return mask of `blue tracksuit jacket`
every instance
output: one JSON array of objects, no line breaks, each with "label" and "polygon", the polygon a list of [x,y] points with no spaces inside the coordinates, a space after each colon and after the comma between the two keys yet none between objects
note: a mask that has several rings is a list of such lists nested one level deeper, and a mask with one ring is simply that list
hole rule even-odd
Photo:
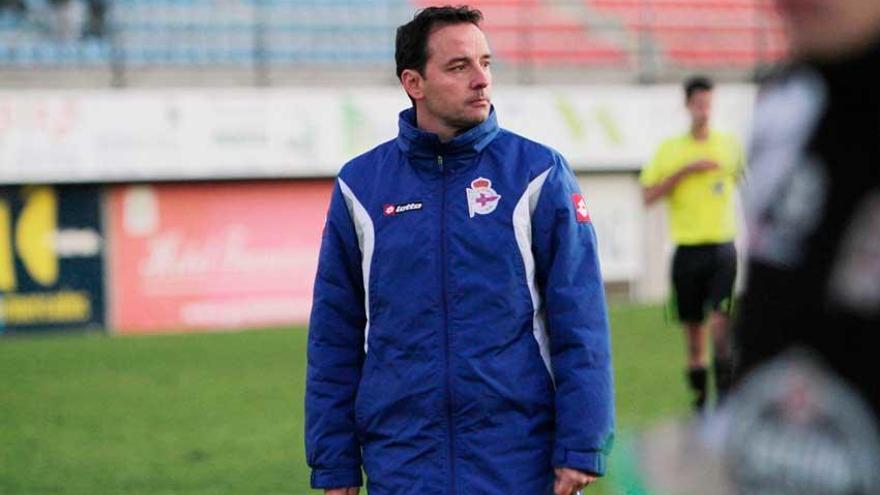
[{"label": "blue tracksuit jacket", "polygon": [[306,449],[314,488],[360,486],[363,465],[370,495],[552,495],[553,467],[571,467],[602,475],[613,429],[613,405],[608,322],[594,232],[572,171],[558,152],[497,127],[494,109],[486,121],[444,145],[435,135],[417,129],[412,108],[401,113],[398,137],[352,160],[341,170],[333,193],[323,237],[309,332],[306,407]]}]

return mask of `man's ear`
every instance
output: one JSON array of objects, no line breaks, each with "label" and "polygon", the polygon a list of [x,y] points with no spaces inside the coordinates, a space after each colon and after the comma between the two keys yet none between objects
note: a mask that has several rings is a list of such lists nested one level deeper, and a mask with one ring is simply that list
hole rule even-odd
[{"label": "man's ear", "polygon": [[410,98],[415,101],[420,100],[424,98],[423,77],[419,72],[413,69],[406,69],[401,74],[400,79],[403,87]]}]

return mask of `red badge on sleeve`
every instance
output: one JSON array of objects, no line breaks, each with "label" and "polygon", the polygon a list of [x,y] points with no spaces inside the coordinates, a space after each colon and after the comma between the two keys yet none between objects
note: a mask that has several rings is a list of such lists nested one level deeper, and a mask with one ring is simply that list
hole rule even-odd
[{"label": "red badge on sleeve", "polygon": [[578,223],[586,223],[591,221],[591,219],[587,207],[586,201],[581,194],[572,194],[572,199],[575,209],[576,215],[576,219]]}]

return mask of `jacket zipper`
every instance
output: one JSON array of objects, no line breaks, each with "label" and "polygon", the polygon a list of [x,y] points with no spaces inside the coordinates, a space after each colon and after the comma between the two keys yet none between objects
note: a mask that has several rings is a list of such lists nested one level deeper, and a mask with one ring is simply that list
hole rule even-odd
[{"label": "jacket zipper", "polygon": [[446,194],[446,172],[442,155],[437,155],[437,162],[441,176],[442,187],[440,237],[441,261],[441,275],[443,306],[444,332],[445,345],[444,349],[445,357],[446,394],[449,468],[450,481],[449,486],[450,495],[455,495],[455,465],[453,421],[453,401],[450,368],[450,343],[448,323],[447,278],[445,226]]}]

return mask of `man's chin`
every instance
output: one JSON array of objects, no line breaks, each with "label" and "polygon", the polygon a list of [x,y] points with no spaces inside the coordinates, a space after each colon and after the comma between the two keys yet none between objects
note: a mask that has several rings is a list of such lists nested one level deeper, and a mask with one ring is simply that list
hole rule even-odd
[{"label": "man's chin", "polygon": [[487,120],[490,112],[490,106],[484,109],[470,109],[446,120],[447,124],[451,127],[457,129],[456,135],[459,135],[481,124]]},{"label": "man's chin", "polygon": [[490,111],[489,107],[486,107],[485,110],[473,111],[467,112],[467,114],[462,116],[459,120],[463,127],[472,127],[480,124],[486,121],[489,115]]}]

